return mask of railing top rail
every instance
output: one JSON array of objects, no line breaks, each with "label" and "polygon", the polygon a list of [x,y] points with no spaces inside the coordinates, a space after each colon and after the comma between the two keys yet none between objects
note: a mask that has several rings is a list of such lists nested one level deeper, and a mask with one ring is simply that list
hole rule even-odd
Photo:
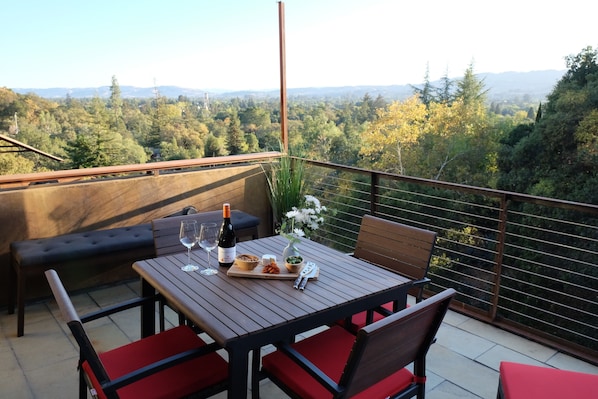
[{"label": "railing top rail", "polygon": [[598,215],[598,205],[556,199],[506,191],[447,182],[436,180],[400,175],[392,173],[377,171],[325,162],[303,159],[307,163],[312,165],[340,170],[367,175],[376,174],[377,176],[399,181],[455,191],[481,195],[510,201],[530,203],[546,206],[585,212]]},{"label": "railing top rail", "polygon": [[156,173],[167,170],[216,165],[231,164],[275,159],[281,156],[280,152],[275,151],[271,152],[267,152],[216,157],[209,157],[194,159],[189,159],[126,165],[76,169],[33,173],[24,174],[0,175],[0,187],[4,188],[8,187],[25,186],[32,183],[55,180],[70,180],[88,177],[123,174],[139,172],[149,172]]}]

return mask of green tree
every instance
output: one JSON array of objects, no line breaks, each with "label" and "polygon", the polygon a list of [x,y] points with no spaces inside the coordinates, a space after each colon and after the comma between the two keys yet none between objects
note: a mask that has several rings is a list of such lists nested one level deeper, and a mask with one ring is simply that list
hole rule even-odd
[{"label": "green tree", "polygon": [[30,160],[16,154],[10,153],[5,153],[0,155],[0,175],[6,175],[26,173],[33,173],[35,170],[35,166],[34,162]]},{"label": "green tree", "polygon": [[598,160],[595,153],[598,140],[597,120],[598,98],[598,74],[597,51],[587,46],[578,54],[567,57],[568,70],[549,95],[548,100],[538,113],[540,116],[533,125],[519,127],[513,130],[504,142],[501,150],[499,188],[513,188],[520,192],[588,203],[598,203]]},{"label": "green tree", "polygon": [[434,97],[434,93],[435,89],[430,82],[429,77],[429,64],[427,64],[424,79],[424,83],[422,89],[415,87],[417,86],[412,86],[416,95],[418,95],[421,101],[424,105],[429,106],[431,102],[436,101]]},{"label": "green tree", "polygon": [[227,149],[230,155],[235,155],[240,154],[247,153],[248,150],[248,146],[245,140],[244,135],[240,127],[240,121],[236,113],[232,113],[234,114],[230,117],[229,124],[227,130]]},{"label": "green tree", "polygon": [[111,128],[117,131],[122,131],[126,130],[123,118],[123,101],[121,97],[121,90],[115,75],[112,78],[112,83],[110,89],[111,94],[109,99],[108,106],[110,110],[111,116],[111,122],[110,124]]},{"label": "green tree", "polygon": [[457,82],[457,88],[455,93],[455,97],[460,99],[466,107],[472,107],[485,106],[487,93],[489,91],[485,89],[483,81],[478,79],[473,72],[473,63],[471,63],[464,73],[464,77]]}]

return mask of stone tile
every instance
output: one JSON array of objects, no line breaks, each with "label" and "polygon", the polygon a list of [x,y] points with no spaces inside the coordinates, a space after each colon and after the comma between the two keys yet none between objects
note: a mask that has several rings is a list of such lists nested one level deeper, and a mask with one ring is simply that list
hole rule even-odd
[{"label": "stone tile", "polygon": [[556,350],[550,348],[516,335],[500,329],[493,326],[474,319],[469,319],[458,327],[477,335],[484,337],[489,340],[539,361],[544,362],[556,354]]},{"label": "stone tile", "polygon": [[66,359],[78,358],[78,349],[75,348],[69,338],[55,321],[40,321],[31,324],[29,330],[31,330],[21,337],[10,338],[10,344],[21,367],[26,373],[41,367],[47,366]]},{"label": "stone tile", "polygon": [[281,389],[269,380],[264,380],[260,382],[260,398],[270,398],[272,399],[277,398],[283,399],[288,397]]},{"label": "stone tile", "polygon": [[141,284],[140,279],[135,279],[133,280],[128,281],[125,283],[137,296],[141,296]]},{"label": "stone tile", "polygon": [[0,349],[0,365],[2,365],[0,368],[0,381],[9,381],[15,374],[19,374],[24,377],[23,371],[22,370],[13,351],[6,344],[5,349]]},{"label": "stone tile", "polygon": [[568,355],[559,352],[545,363],[556,368],[564,370],[568,370],[586,373],[594,374],[598,374],[598,367]]},{"label": "stone tile", "polygon": [[[429,392],[446,381],[445,379],[429,370],[426,370],[426,392]],[[413,370],[411,366],[410,370]]]},{"label": "stone tile", "polygon": [[498,381],[498,372],[487,367],[449,349],[441,345],[433,344],[428,353],[426,366],[429,372],[432,372],[449,381],[463,390],[474,394],[482,398],[495,398]]},{"label": "stone tile", "polygon": [[35,398],[76,398],[78,395],[78,381],[77,358],[67,359],[68,360],[59,361],[49,365],[33,370],[27,374],[30,386]]},{"label": "stone tile", "polygon": [[450,310],[448,310],[443,320],[443,324],[448,324],[454,326],[458,326],[463,323],[469,320],[470,318],[460,313]]},{"label": "stone tile", "polygon": [[18,367],[13,369],[5,370],[5,367],[13,367],[2,362],[0,368],[3,370],[0,370],[0,397],[10,399],[34,399],[36,398],[27,383],[26,375]]},{"label": "stone tile", "polygon": [[[444,381],[443,383],[431,390],[426,392],[426,399],[480,399],[481,397],[471,393],[456,385],[448,381]],[[496,397],[496,392],[495,394],[493,397]],[[488,399],[493,399],[489,397]]]},{"label": "stone tile", "polygon": [[110,324],[102,325],[87,330],[87,333],[97,352],[104,352],[111,349],[122,346],[131,342],[131,340],[116,324],[112,323]]},{"label": "stone tile", "polygon": [[114,322],[119,328],[128,338],[131,341],[135,341],[141,339],[140,308],[133,308],[111,315],[108,319]]},{"label": "stone tile", "polygon": [[535,365],[545,365],[542,362],[518,352],[500,345],[495,345],[492,349],[475,359],[478,362],[487,366],[488,367],[498,371],[501,361],[508,361],[521,363]]},{"label": "stone tile", "polygon": [[69,359],[73,360],[78,358],[78,350],[73,347],[72,343],[61,334],[51,334],[42,342],[30,340],[25,344],[15,349],[15,354],[18,360],[20,366],[24,373],[28,373],[39,368],[52,365],[57,362]]},{"label": "stone tile", "polygon": [[437,341],[436,343],[471,359],[474,359],[494,346],[495,343],[479,336],[444,323],[439,330],[436,337]]},{"label": "stone tile", "polygon": [[[25,334],[29,334],[29,324],[34,323],[44,322],[53,319],[53,317],[48,311],[48,309],[45,303],[33,303],[35,304],[30,304],[25,307],[25,321],[24,330]],[[0,323],[7,337],[17,337],[17,311],[15,308],[15,313],[11,315],[6,314],[2,315]]]},{"label": "stone tile", "polygon": [[118,285],[109,287],[99,290],[90,291],[89,295],[100,307],[104,307],[116,304],[123,301],[133,299],[139,296],[139,295],[129,288],[129,286],[125,284]]}]

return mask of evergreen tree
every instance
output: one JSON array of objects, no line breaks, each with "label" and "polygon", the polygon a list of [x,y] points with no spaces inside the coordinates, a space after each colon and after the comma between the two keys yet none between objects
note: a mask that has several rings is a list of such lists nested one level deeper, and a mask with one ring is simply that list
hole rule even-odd
[{"label": "evergreen tree", "polygon": [[484,83],[476,77],[473,71],[473,64],[472,62],[466,70],[463,78],[457,82],[457,89],[454,97],[461,99],[466,107],[474,106],[485,105],[486,97],[488,90],[484,90]]},{"label": "evergreen tree", "polygon": [[244,135],[240,127],[240,121],[236,112],[230,117],[229,124],[227,130],[227,149],[230,155],[235,155],[240,154],[247,153],[248,146],[245,140]]},{"label": "evergreen tree", "polygon": [[441,79],[441,86],[437,89],[436,96],[436,101],[440,103],[449,104],[454,100],[453,87],[454,83],[448,76],[448,72],[447,70]]},{"label": "evergreen tree", "polygon": [[427,64],[424,79],[424,84],[421,89],[414,86],[411,87],[414,89],[414,94],[418,95],[422,103],[428,107],[432,101],[437,101],[434,97],[433,93],[436,89],[432,86],[429,80],[429,64]]},{"label": "evergreen tree", "polygon": [[114,129],[118,131],[122,131],[126,130],[123,118],[123,101],[121,97],[121,90],[115,75],[112,78],[112,83],[110,89],[111,94],[109,101],[109,107],[111,111],[111,122],[110,126]]}]

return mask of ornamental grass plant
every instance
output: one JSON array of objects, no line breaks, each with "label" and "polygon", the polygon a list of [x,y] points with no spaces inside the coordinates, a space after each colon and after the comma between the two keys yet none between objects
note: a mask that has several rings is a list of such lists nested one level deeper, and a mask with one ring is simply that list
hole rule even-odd
[{"label": "ornamental grass plant", "polygon": [[302,192],[303,188],[304,170],[304,161],[285,155],[280,158],[279,163],[272,163],[270,173],[266,173],[269,190],[268,195],[272,207],[275,226],[279,227],[286,217],[286,213],[303,203],[304,199]]}]

